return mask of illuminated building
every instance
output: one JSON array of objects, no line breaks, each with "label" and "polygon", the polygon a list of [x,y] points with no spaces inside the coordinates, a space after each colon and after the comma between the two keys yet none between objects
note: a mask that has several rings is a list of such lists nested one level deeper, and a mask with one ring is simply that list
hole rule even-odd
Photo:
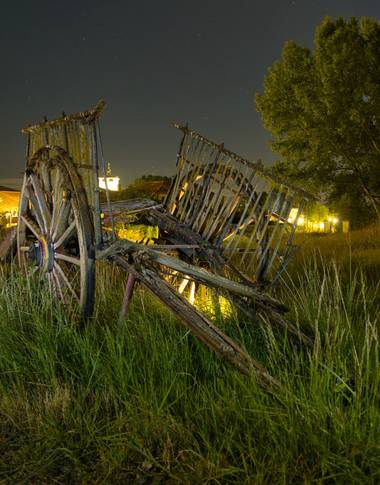
[{"label": "illuminated building", "polygon": [[113,191],[119,191],[120,189],[120,177],[116,176],[112,176],[111,171],[110,165],[108,162],[106,177],[99,177],[99,188],[104,189],[108,188],[108,190]]},{"label": "illuminated building", "polygon": [[[320,208],[309,215],[302,213],[299,215],[296,223],[298,227],[298,232],[319,232],[326,233],[337,232],[340,222],[342,222],[342,228],[343,232],[348,232],[349,225],[348,221],[340,221],[336,214],[331,214],[325,206],[320,206]],[[298,208],[292,208],[289,214],[288,222],[293,223],[295,222],[298,212]]]},{"label": "illuminated building", "polygon": [[0,186],[0,214],[1,224],[5,224],[8,227],[17,223],[18,208],[19,206],[20,192],[15,190],[10,189],[6,187]]}]

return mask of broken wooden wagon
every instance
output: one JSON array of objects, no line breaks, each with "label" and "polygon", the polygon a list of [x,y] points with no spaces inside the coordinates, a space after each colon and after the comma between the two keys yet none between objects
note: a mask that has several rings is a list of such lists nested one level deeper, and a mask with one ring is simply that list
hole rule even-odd
[{"label": "broken wooden wagon", "polygon": [[[51,293],[66,302],[77,301],[85,317],[90,317],[93,309],[95,289],[95,260],[112,262],[128,273],[123,307],[126,312],[136,279],[176,315],[191,332],[223,358],[245,373],[255,371],[263,383],[273,381],[265,369],[226,335],[192,303],[198,284],[213,289],[249,317],[261,316],[267,323],[283,327],[307,342],[308,338],[284,318],[286,307],[264,292],[275,283],[283,271],[293,249],[292,242],[299,214],[308,195],[301,190],[268,175],[261,165],[250,162],[188,128],[176,125],[182,135],[177,161],[177,171],[165,200],[162,204],[149,200],[135,200],[111,202],[106,185],[106,203],[100,201],[99,175],[107,176],[98,121],[105,104],[101,101],[94,109],[27,127],[22,131],[27,135],[27,161],[20,201],[17,240],[18,261],[22,267],[40,273],[46,279]],[[115,229],[116,222],[133,220],[159,227],[159,235],[154,245],[139,244],[128,240],[118,239]],[[298,207],[297,214],[290,218],[291,209]]]}]

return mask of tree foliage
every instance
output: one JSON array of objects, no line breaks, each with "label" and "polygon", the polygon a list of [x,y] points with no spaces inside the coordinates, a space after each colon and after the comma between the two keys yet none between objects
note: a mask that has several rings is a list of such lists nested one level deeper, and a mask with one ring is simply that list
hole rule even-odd
[{"label": "tree foliage", "polygon": [[161,202],[169,189],[171,180],[170,177],[155,175],[143,175],[135,180],[124,189],[112,195],[113,200],[123,200],[137,198],[147,198]]},{"label": "tree foliage", "polygon": [[349,210],[351,219],[359,218],[363,221],[364,216],[380,218],[380,23],[368,18],[345,20],[339,17],[335,22],[327,16],[316,30],[314,48],[310,49],[298,45],[294,42],[287,42],[283,47],[282,58],[270,67],[264,81],[264,93],[256,95],[256,107],[262,116],[264,125],[272,134],[271,148],[282,156],[282,161],[274,166],[274,171],[298,180],[311,189],[319,191],[341,210]]}]

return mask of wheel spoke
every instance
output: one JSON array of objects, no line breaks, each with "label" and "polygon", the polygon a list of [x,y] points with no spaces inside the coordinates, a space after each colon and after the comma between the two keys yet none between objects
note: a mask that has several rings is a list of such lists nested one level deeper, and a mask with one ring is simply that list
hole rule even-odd
[{"label": "wheel spoke", "polygon": [[53,275],[54,273],[59,280],[58,275],[62,280],[73,296],[79,304],[80,300],[77,294],[73,288],[66,275],[63,270],[58,263],[54,265],[53,271]]},{"label": "wheel spoke", "polygon": [[76,226],[75,219],[67,228],[60,238],[59,238],[57,242],[54,243],[54,249],[56,249],[65,244],[75,232]]},{"label": "wheel spoke", "polygon": [[47,273],[47,277],[49,289],[50,295],[54,294],[53,293],[53,290],[52,277],[51,273]]},{"label": "wheel spoke", "polygon": [[43,186],[45,190],[47,197],[51,197],[52,192],[52,188],[51,173],[48,166],[48,160],[45,156],[45,158],[40,165],[41,179],[42,177]]},{"label": "wheel spoke", "polygon": [[54,256],[55,258],[56,259],[71,263],[77,266],[80,266],[80,258],[74,257],[70,255],[63,253],[56,252]]},{"label": "wheel spoke", "polygon": [[60,190],[62,178],[61,177],[61,172],[56,169],[56,172],[54,184],[52,202],[53,206],[52,213],[51,228],[51,232],[53,232],[58,219],[57,219],[60,208],[63,202],[61,197],[60,196],[61,192]]},{"label": "wheel spoke", "polygon": [[54,271],[50,273],[54,289],[57,296],[63,301],[64,301],[64,295],[62,291],[61,284],[57,275]]},{"label": "wheel spoke", "polygon": [[51,222],[51,217],[50,212],[47,205],[44,192],[39,179],[35,174],[30,174],[30,178],[36,197],[38,206],[41,214],[46,235],[49,230]]},{"label": "wheel spoke", "polygon": [[42,235],[39,232],[36,226],[33,221],[30,220],[27,216],[23,215],[21,215],[20,218],[31,231],[38,240]]},{"label": "wheel spoke", "polygon": [[69,200],[68,199],[64,199],[61,204],[56,218],[55,228],[53,228],[53,232],[51,238],[52,236],[53,241],[60,237],[62,233],[65,229],[70,213],[71,209],[71,205]]},{"label": "wheel spoke", "polygon": [[45,227],[42,215],[40,211],[39,205],[36,197],[34,193],[33,188],[28,184],[25,188],[30,204],[31,210],[38,225],[41,230],[41,234],[43,234],[45,230]]}]

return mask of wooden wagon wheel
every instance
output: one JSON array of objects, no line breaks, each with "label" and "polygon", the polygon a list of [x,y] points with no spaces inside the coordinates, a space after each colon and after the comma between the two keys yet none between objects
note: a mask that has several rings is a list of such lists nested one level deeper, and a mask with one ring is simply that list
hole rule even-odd
[{"label": "wooden wagon wheel", "polygon": [[95,283],[94,245],[93,225],[86,195],[74,163],[62,148],[47,146],[37,151],[27,164],[22,191],[20,196],[19,217],[17,232],[17,247],[19,264],[26,270],[39,271],[47,280],[51,293],[67,304],[77,301],[85,317],[89,317],[93,311]]}]

